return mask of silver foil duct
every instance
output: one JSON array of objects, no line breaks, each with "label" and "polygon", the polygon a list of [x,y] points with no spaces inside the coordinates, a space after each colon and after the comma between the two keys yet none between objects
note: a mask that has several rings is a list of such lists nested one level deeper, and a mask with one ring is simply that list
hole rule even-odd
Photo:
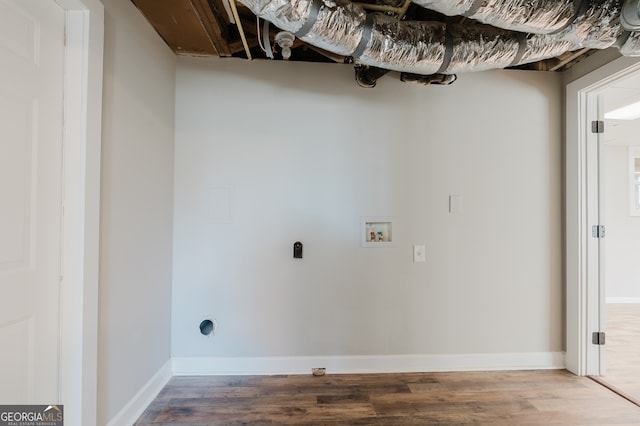
[{"label": "silver foil duct", "polygon": [[312,0],[252,0],[250,1],[242,1],[254,14],[270,22],[276,26],[284,30],[290,31],[294,33],[300,29],[308,17],[311,9]]},{"label": "silver foil duct", "polygon": [[524,48],[524,52],[519,64],[525,64],[559,56],[563,53],[580,49],[584,46],[575,45],[571,42],[548,35],[531,35],[526,40],[526,44]]},{"label": "silver foil duct", "polygon": [[399,21],[386,15],[378,14],[371,14],[372,28],[370,40],[357,60],[361,64],[398,71],[405,71],[410,73],[427,75],[434,74],[439,70],[443,62],[445,54],[445,38],[446,24],[439,22]]},{"label": "silver foil duct", "polygon": [[561,30],[572,22],[578,13],[577,2],[573,0],[412,0],[413,3],[449,16],[465,16],[496,27],[522,32],[544,34],[552,33]]},{"label": "silver foil duct", "polygon": [[341,55],[347,56],[354,52],[362,37],[366,16],[365,10],[360,7],[348,2],[337,3],[332,1],[312,0],[239,0],[255,14],[261,18],[269,21],[281,29],[292,32],[299,38],[313,45]]},{"label": "silver foil duct", "polygon": [[[619,1],[595,0],[565,28],[554,34],[528,34],[471,22],[461,25],[420,21],[399,21],[393,17],[378,13],[367,13],[359,6],[352,3],[339,3],[326,0],[239,0],[261,18],[269,20],[281,29],[293,32],[302,40],[318,47],[341,55],[354,57],[356,63],[385,69],[424,75],[437,74],[450,74],[508,67],[537,61],[558,56],[562,53],[583,48],[595,48],[600,49],[613,46],[623,33],[619,18],[620,9]],[[632,32],[625,43],[621,43],[620,51],[626,55],[640,55],[640,36]],[[474,3],[467,0],[460,0],[447,3]]]},{"label": "silver foil duct", "polygon": [[619,48],[620,53],[625,56],[640,56],[640,32],[632,32],[623,44]]},{"label": "silver foil duct", "polygon": [[311,44],[341,55],[347,56],[353,53],[356,49],[360,40],[362,39],[366,18],[366,12],[361,8],[356,6],[351,3],[347,3],[343,6],[339,6],[333,2],[328,5],[326,1],[318,12],[317,18],[315,23],[309,32],[300,37],[305,41]]},{"label": "silver foil duct", "polygon": [[558,40],[548,35],[526,35],[482,25],[447,25],[441,22],[398,21],[391,17],[373,13],[371,38],[357,62],[366,65],[398,71],[426,75],[439,73],[451,74],[500,68],[537,61],[557,56],[562,53],[580,48],[567,41]]},{"label": "silver foil duct", "polygon": [[504,68],[515,63],[520,41],[516,33],[492,27],[476,25],[450,25],[449,31],[452,35],[452,53],[450,65],[443,72],[449,74],[473,71],[480,71],[493,68]]},{"label": "silver foil duct", "polygon": [[622,7],[621,0],[461,0],[411,0],[416,4],[452,16],[458,15],[467,17],[492,26],[515,31],[536,34],[557,34],[562,38],[577,44],[587,42],[595,48],[611,45],[619,35],[620,31],[619,19]]},{"label": "silver foil duct", "polygon": [[581,46],[596,49],[603,49],[613,45],[623,32],[620,22],[620,16],[621,8],[619,0],[594,0],[584,12],[579,14],[573,22],[566,28],[562,31],[556,34],[557,38],[568,41]]}]

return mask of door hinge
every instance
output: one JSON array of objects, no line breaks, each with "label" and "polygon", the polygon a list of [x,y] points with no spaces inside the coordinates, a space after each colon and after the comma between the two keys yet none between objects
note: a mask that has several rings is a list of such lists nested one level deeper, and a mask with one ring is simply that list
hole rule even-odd
[{"label": "door hinge", "polygon": [[592,335],[592,343],[595,345],[605,345],[605,333],[603,332],[593,332]]},{"label": "door hinge", "polygon": [[601,225],[593,225],[592,228],[592,237],[595,238],[604,238],[605,236],[605,226]]},{"label": "door hinge", "polygon": [[604,123],[605,122],[596,120],[591,122],[591,127],[592,133],[604,133]]}]

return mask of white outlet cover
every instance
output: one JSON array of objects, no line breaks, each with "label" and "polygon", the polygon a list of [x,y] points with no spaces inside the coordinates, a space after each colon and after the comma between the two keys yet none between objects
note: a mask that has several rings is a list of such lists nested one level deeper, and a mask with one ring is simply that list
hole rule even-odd
[{"label": "white outlet cover", "polygon": [[461,203],[462,201],[460,196],[458,195],[450,195],[449,198],[449,212],[452,213],[459,213],[461,210]]},{"label": "white outlet cover", "polygon": [[414,262],[426,262],[425,245],[414,245],[413,248],[413,258]]}]

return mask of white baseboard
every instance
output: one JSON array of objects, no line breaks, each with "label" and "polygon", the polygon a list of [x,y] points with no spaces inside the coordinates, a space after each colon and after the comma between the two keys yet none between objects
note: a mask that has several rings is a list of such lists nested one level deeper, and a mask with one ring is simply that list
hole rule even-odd
[{"label": "white baseboard", "polygon": [[606,297],[606,303],[609,304],[639,304],[640,302],[640,297]]},{"label": "white baseboard", "polygon": [[310,374],[313,367],[325,367],[328,374],[419,372],[506,370],[563,369],[565,365],[565,352],[540,352],[537,353],[475,354],[437,355],[414,355],[321,357],[259,357],[255,358],[243,357],[236,358],[216,357],[173,357],[172,362],[173,374],[177,376],[184,375],[265,375],[288,374]]},{"label": "white baseboard", "polygon": [[144,411],[164,387],[172,377],[172,364],[170,359],[155,374],[136,394],[107,424],[107,426],[116,426],[133,425]]}]

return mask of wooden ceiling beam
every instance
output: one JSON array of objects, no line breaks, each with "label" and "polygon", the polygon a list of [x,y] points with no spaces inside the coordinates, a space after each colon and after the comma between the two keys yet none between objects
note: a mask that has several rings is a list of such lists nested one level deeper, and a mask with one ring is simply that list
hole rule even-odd
[{"label": "wooden ceiling beam", "polygon": [[584,48],[574,52],[568,52],[557,59],[559,59],[558,63],[550,68],[549,71],[554,71],[558,70],[584,55],[591,50],[588,48]]},{"label": "wooden ceiling beam", "polygon": [[178,54],[188,54],[209,56],[219,54],[206,33],[189,0],[130,0],[137,7],[171,49]]},{"label": "wooden ceiling beam", "polygon": [[192,5],[194,11],[198,17],[212,44],[220,56],[232,56],[228,43],[223,35],[223,30],[221,24],[215,16],[207,0],[190,0],[190,4]]},{"label": "wooden ceiling beam", "polygon": [[[244,51],[244,46],[241,40],[236,40],[228,44],[230,52],[234,54]],[[255,43],[251,42],[248,41],[249,47],[252,48],[256,46],[257,44],[257,40]]]},{"label": "wooden ceiling beam", "polygon": [[339,55],[311,45],[307,45],[308,48],[333,61],[337,63],[345,63],[345,56]]}]

